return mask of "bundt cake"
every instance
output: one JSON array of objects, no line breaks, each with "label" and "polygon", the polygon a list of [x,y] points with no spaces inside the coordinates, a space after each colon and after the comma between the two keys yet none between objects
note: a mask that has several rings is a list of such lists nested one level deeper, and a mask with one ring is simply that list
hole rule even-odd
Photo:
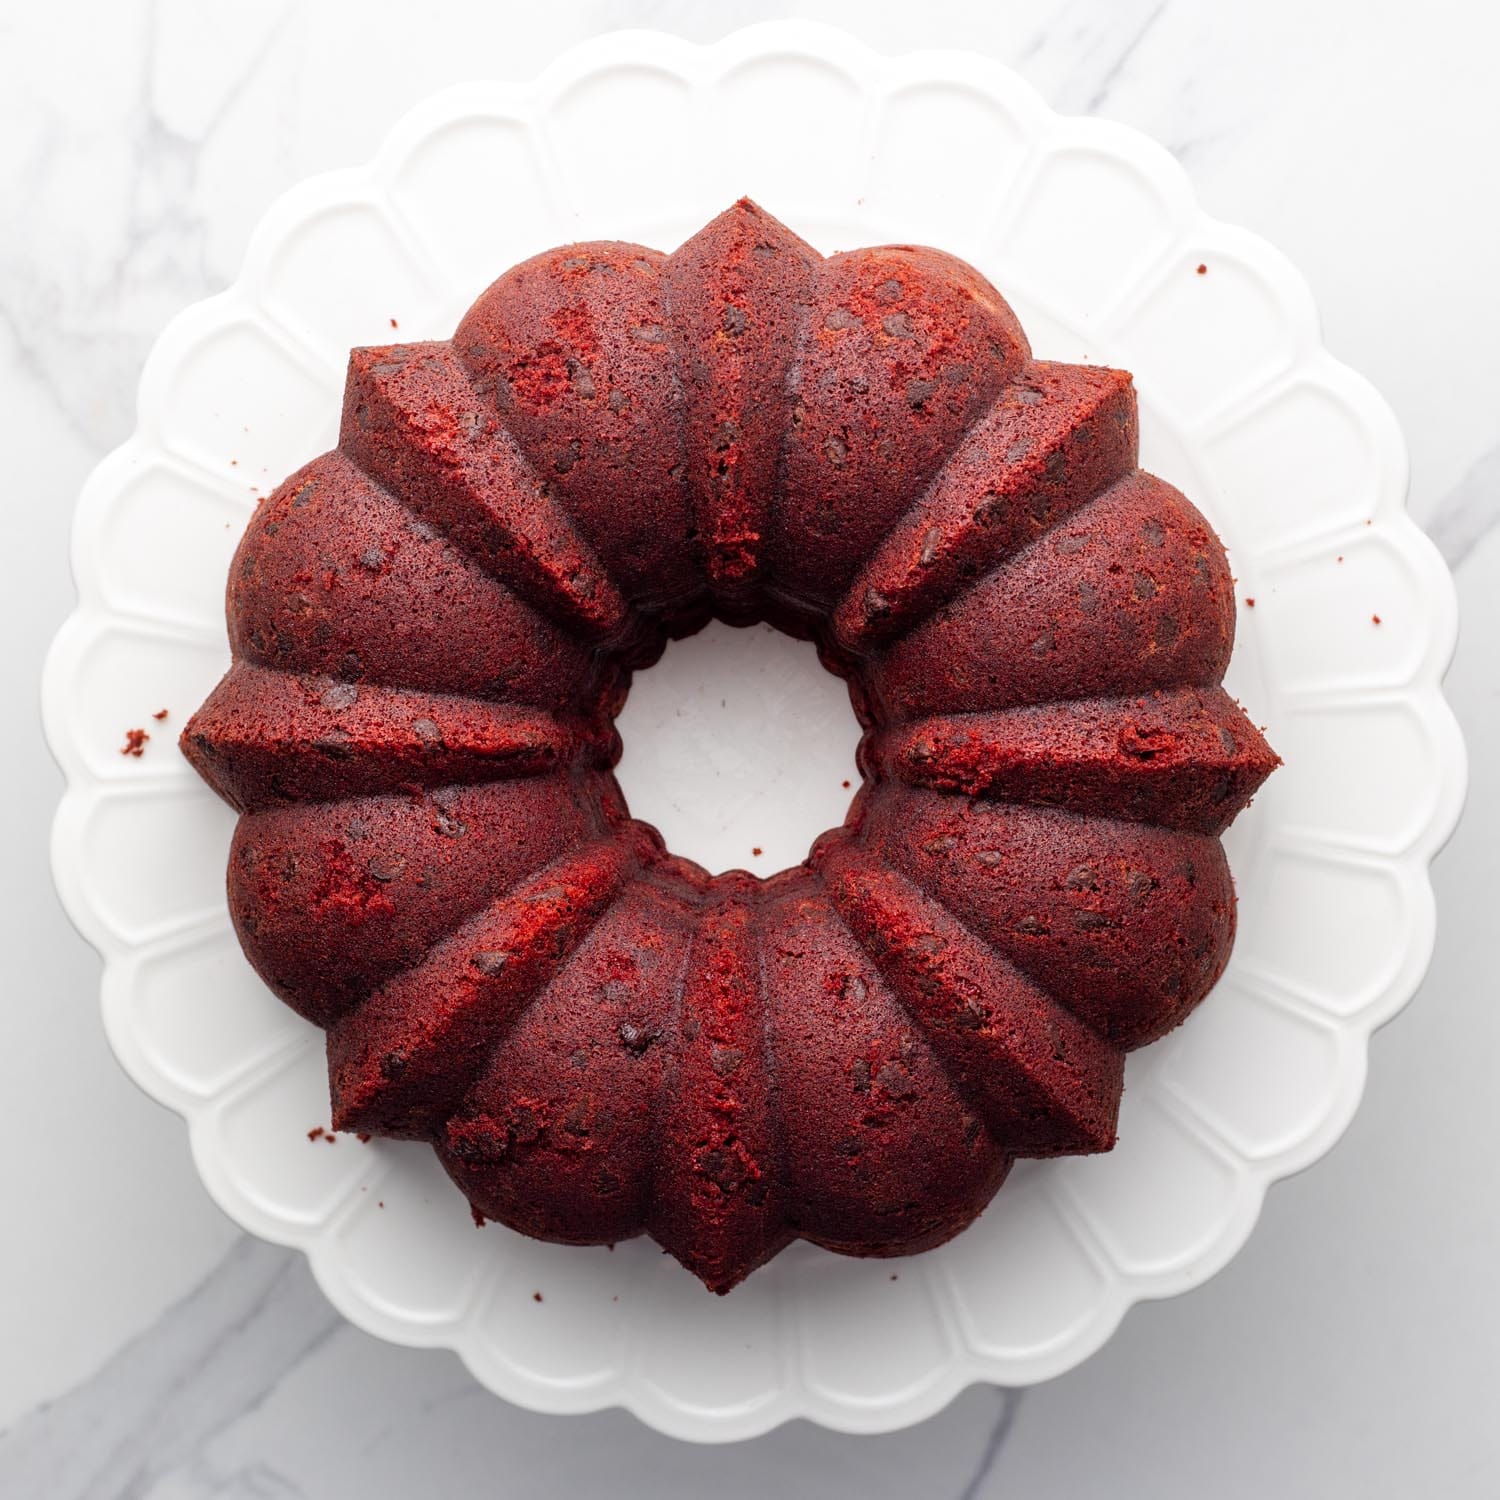
[{"label": "bundt cake", "polygon": [[[1222,685],[1236,621],[1225,555],[1209,524],[1175,488],[1137,469],[1136,401],[1126,372],[1037,361],[1006,301],[970,266],[935,250],[896,245],[823,257],[752,203],[742,201],[670,255],[621,242],[572,244],[515,266],[479,297],[450,341],[353,350],[339,441],[261,504],[237,552],[227,590],[233,667],[182,734],[186,757],[241,814],[229,859],[229,906],[245,952],[277,996],[326,1031],[335,1126],[431,1143],[477,1215],[547,1240],[597,1244],[646,1233],[720,1293],[799,1237],[851,1255],[895,1255],[942,1243],[978,1215],[1017,1158],[1104,1151],[1113,1144],[1124,1054],[1174,1028],[1215,983],[1232,945],[1235,897],[1218,837],[1277,761]],[[711,877],[630,816],[611,772],[622,750],[613,725],[635,671],[710,619],[771,624],[817,644],[827,668],[845,678],[862,728],[860,786],[843,826],[820,837],[803,864],[763,880],[741,871]]]}]

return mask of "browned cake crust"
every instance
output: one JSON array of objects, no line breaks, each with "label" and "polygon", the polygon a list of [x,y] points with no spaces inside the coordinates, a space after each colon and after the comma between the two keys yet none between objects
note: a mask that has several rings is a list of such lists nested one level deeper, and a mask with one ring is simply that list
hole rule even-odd
[{"label": "browned cake crust", "polygon": [[[1010,308],[974,269],[939,252],[900,245],[823,258],[751,203],[740,202],[672,255],[618,243],[568,245],[513,268],[481,296],[450,341],[353,351],[339,446],[289,478],[257,512],[235,557],[227,597],[234,666],[182,735],[189,760],[242,814],[231,853],[228,899],[244,951],[279,997],[326,1030],[336,1126],[430,1141],[477,1212],[544,1239],[593,1244],[646,1232],[722,1293],[797,1236],[858,1256],[900,1254],[947,1240],[984,1208],[1016,1157],[1108,1150],[1113,1141],[1124,1054],[1178,1024],[1222,972],[1232,941],[1235,899],[1218,837],[1277,761],[1221,685],[1235,628],[1231,583],[1218,538],[1180,492],[1138,469],[1135,394],[1124,372],[1036,362]],[[844,826],[820,838],[805,864],[764,881],[739,871],[711,878],[630,817],[611,772],[621,749],[613,724],[634,671],[712,617],[810,636],[852,690],[864,780]]]}]

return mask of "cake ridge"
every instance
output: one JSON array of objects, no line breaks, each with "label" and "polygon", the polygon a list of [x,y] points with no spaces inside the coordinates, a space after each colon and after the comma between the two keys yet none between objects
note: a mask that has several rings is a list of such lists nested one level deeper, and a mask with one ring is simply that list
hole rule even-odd
[{"label": "cake ridge", "polygon": [[[673,256],[669,253],[663,257],[660,269],[660,294],[663,326],[670,351],[669,376],[675,398],[670,403],[679,461],[673,477],[690,515],[697,518],[690,476],[691,461],[687,410],[688,392],[674,338],[678,321],[674,304],[670,274]],[[684,540],[689,551],[702,554],[701,522],[688,529]],[[703,584],[703,592],[707,592],[708,567],[706,556],[699,555],[699,561]],[[681,606],[691,618],[697,603],[696,599],[690,599]]]},{"label": "cake ridge", "polygon": [[[1222,681],[1233,644],[1235,609],[1228,563],[1207,521],[1174,486],[1136,468],[984,574],[868,661],[867,689],[887,721],[903,722],[937,713],[1034,705],[1076,697],[1123,696],[1182,686],[1210,687]],[[935,654],[946,664],[938,697],[916,666]],[[1116,650],[1100,650],[1100,628],[1108,625]]]},{"label": "cake ridge", "polygon": [[[870,957],[836,913],[819,881],[811,877],[784,889],[768,908],[761,954],[767,971],[768,1023],[774,1054],[788,1196],[787,1222],[797,1236],[838,1252],[865,1255],[907,1254],[944,1242],[970,1221],[1003,1181],[1013,1159],[990,1135],[908,1017]],[[819,840],[820,849],[847,836],[839,830]]]},{"label": "cake ridge", "polygon": [[[1234,893],[1226,859],[1217,837],[1158,825],[1079,814],[1050,806],[957,798],[946,793],[887,784],[874,799],[867,826],[889,835],[899,820],[903,833],[889,838],[882,856],[891,867],[977,933],[1023,976],[1058,998],[1085,1023],[1128,1052],[1168,1031],[1207,993],[1222,971],[1234,930]],[[1140,951],[1102,963],[1128,918],[1135,923]],[[1100,859],[1081,835],[1102,820],[1113,834],[1111,858]],[[1042,828],[1054,835],[1052,876],[1040,869],[1031,843]],[[1157,931],[1147,926],[1160,893],[1185,890],[1194,893],[1194,903],[1155,912]],[[974,856],[981,872],[971,878],[955,876],[948,861]],[[1108,993],[1101,993],[1097,975],[1110,976]],[[1003,825],[988,834],[984,822]]]},{"label": "cake ridge", "polygon": [[[989,407],[972,422],[915,500],[865,560],[830,613],[830,633],[840,648],[857,657],[909,634],[927,618],[1059,526],[1079,515],[1115,482],[1136,467],[1137,449],[1134,394],[1129,374],[1104,367],[1068,366],[1032,359],[997,392]],[[1061,445],[1049,451],[1047,467],[1007,499],[1007,511],[1029,510],[1037,526],[1030,535],[1007,537],[1003,523],[991,531],[1002,484],[1013,490],[1023,466],[1034,457],[1031,449],[1013,459],[1011,450],[1034,439],[1013,439],[998,469],[985,468],[986,488],[969,507],[951,501],[944,515],[944,491],[956,483],[956,472],[1020,396],[1038,396],[1034,383],[1055,370],[1110,386],[1100,394],[1100,407],[1123,394],[1129,406],[1117,451],[1103,455],[1103,474],[1085,474],[1082,494],[1035,517],[1034,506],[1044,484],[1067,476],[1051,474],[1052,462],[1066,454]],[[1069,413],[1071,422],[1055,435],[1060,444],[1077,439],[1080,425],[1099,413]],[[916,562],[899,565],[899,551],[916,549]],[[966,571],[965,547],[979,556]],[[985,545],[986,533],[996,539]]]},{"label": "cake ridge", "polygon": [[[767,1084],[766,1128],[769,1154],[776,1165],[781,1198],[780,1208],[781,1226],[788,1243],[796,1237],[788,1215],[786,1172],[788,1153],[787,1132],[773,1036],[773,1016],[765,925],[769,903],[765,898],[771,888],[763,881],[757,892],[756,908],[752,914],[752,926],[755,938],[751,950],[759,1012],[757,1030],[758,1049],[757,1060]],[[808,886],[814,883],[812,872],[808,869]]]},{"label": "cake ridge", "polygon": [[613,764],[618,734],[586,719],[571,725],[543,708],[456,694],[436,694],[364,680],[357,684],[339,678],[236,662],[193,717],[184,735],[196,768],[223,797],[244,812],[287,803],[309,804],[361,795],[484,784]]},{"label": "cake ridge", "polygon": [[614,1243],[640,1235],[652,1211],[654,1172],[664,1153],[653,1116],[667,1093],[668,1063],[678,1032],[674,994],[687,957],[687,919],[695,904],[687,890],[632,877],[608,910],[529,1002],[435,1141],[443,1163],[479,1215],[533,1235],[576,1243]]},{"label": "cake ridge", "polygon": [[[351,799],[274,806],[241,815],[232,841],[228,877],[231,919],[248,958],[274,992],[306,1018],[323,1027],[363,1005],[370,995],[419,963],[435,944],[559,857],[573,842],[601,837],[607,826],[601,810],[601,772],[531,778],[527,781],[440,788],[414,796],[409,792],[365,794]],[[508,823],[523,792],[526,802],[549,814],[528,847],[518,839],[481,861],[457,859],[452,880],[427,857],[439,848],[463,855],[470,835],[482,839],[486,826]],[[294,816],[307,845],[293,859],[284,858],[286,825]],[[375,923],[384,916],[396,924],[394,944],[390,932]],[[414,957],[409,946],[413,921],[421,949]],[[427,894],[436,889],[442,910],[432,910]],[[295,946],[288,975],[288,938]]]},{"label": "cake ridge", "polygon": [[[674,363],[684,398],[686,473],[708,593],[720,618],[752,617],[763,604],[759,597],[784,477],[781,463],[791,405],[790,378],[805,331],[809,295],[822,259],[814,248],[744,197],[671,252],[665,266],[664,299],[672,317]],[[764,429],[767,411],[777,412],[769,443]]]},{"label": "cake ridge", "polygon": [[[1139,822],[1170,829],[1220,835],[1280,761],[1248,717],[1220,685],[1187,685],[1142,693],[1081,698],[924,717],[894,726],[877,735],[873,753],[893,776],[909,785],[1016,804],[1057,807],[1088,817]],[[1074,733],[1071,744],[1056,731]]]},{"label": "cake ridge", "polygon": [[[805,356],[817,305],[816,292],[825,261],[819,254],[812,264],[807,298],[795,305],[793,343],[781,393],[787,418],[778,437],[773,469],[774,481],[767,500],[768,531],[766,551],[772,550],[780,528],[790,489],[790,458],[795,431],[802,420],[798,403],[803,381]],[[766,600],[790,606],[798,614],[812,607],[810,602],[797,598],[779,584],[767,559],[761,564],[770,575],[761,579],[762,594]]]},{"label": "cake ridge", "polygon": [[[547,953],[559,962],[585,938],[626,886],[632,854],[622,837],[603,838],[548,863],[493,901],[434,946],[419,963],[395,976],[329,1030],[329,1063],[336,1129],[379,1129],[383,1134],[420,1138],[450,1119],[519,1015],[547,982],[547,972],[536,972]],[[462,1012],[451,1008],[446,1021],[402,1004],[402,991],[423,982],[429,969],[448,970],[449,994],[468,1000]],[[351,1021],[376,1026],[375,1006],[386,1006],[386,1039],[348,1036]],[[379,1059],[370,1058],[371,1044],[387,1048]],[[413,1080],[413,1063],[425,1064],[422,1078]],[[476,943],[498,941],[500,946],[477,948]]]},{"label": "cake ridge", "polygon": [[[1009,1153],[1030,1157],[1103,1151],[1111,1147],[1124,1058],[1117,1045],[944,906],[941,901],[881,859],[852,843],[819,866],[819,879],[836,916],[869,956],[909,1020],[923,1036],[952,1085],[982,1119],[996,1144]],[[965,988],[978,988],[964,967],[991,964],[1043,1002],[1041,1051],[1033,1056],[1029,1073],[1015,1048],[1017,1026],[1024,1012],[1016,1006],[1002,1009],[1003,991],[995,984],[983,991],[996,1008],[986,1013],[963,995]],[[860,899],[880,911],[880,885],[887,886],[885,912],[913,908],[912,893],[940,914],[909,946],[897,945],[890,921],[861,920]],[[1007,1066],[1020,1075],[1036,1097],[1018,1099],[1006,1110],[991,1091]],[[985,1057],[978,1041],[998,1030],[997,1015],[1008,1022],[1007,1042],[997,1042]],[[949,1001],[957,1015],[945,1026],[938,1021],[938,999]],[[1066,1093],[1069,1082],[1084,1093],[1081,1108],[1069,1109]],[[1065,1056],[1068,1047],[1085,1055],[1077,1062]],[[943,939],[931,927],[949,927]]]},{"label": "cake ridge", "polygon": [[[401,367],[389,357],[400,351],[441,366],[450,383],[459,382],[478,405],[485,393],[450,341],[399,346],[379,346],[352,350],[339,450],[382,490],[421,521],[436,528],[450,546],[557,623],[588,631],[597,645],[617,649],[622,642],[648,632],[598,552],[582,534],[499,411],[489,410],[465,432],[456,421],[447,433],[449,449],[436,455],[436,493],[460,504],[461,525],[420,500],[415,484],[394,482],[381,466],[394,458],[391,448],[358,441],[361,381],[392,374]],[[461,469],[464,456],[485,468],[511,469],[525,483],[526,503],[509,509],[504,526],[485,504],[472,505],[473,485]],[[390,393],[385,391],[391,412],[420,427],[419,416],[429,416],[435,404],[430,399],[421,412],[403,411]],[[474,527],[498,532],[493,545],[480,546]]]},{"label": "cake ridge", "polygon": [[648,1225],[653,1238],[714,1289],[726,1292],[786,1241],[785,1223],[777,1186],[779,1176],[770,1081],[761,1065],[766,1011],[758,955],[756,883],[749,874],[720,882],[697,916],[682,981],[680,1018],[669,1085],[663,1089],[665,1109],[657,1120],[664,1148],[653,1172],[657,1191]]},{"label": "cake ridge", "polygon": [[681,394],[663,304],[668,256],[631,242],[593,241],[541,253],[511,268],[482,293],[461,321],[450,345],[475,389],[490,399],[487,408],[534,473],[542,474],[574,534],[590,546],[618,594],[632,608],[653,616],[691,605],[703,591],[702,571],[692,566],[686,543],[692,512],[686,474]]},{"label": "cake ridge", "polygon": [[[597,635],[599,649],[610,650],[630,627],[614,625],[608,634],[603,634],[596,615],[583,616],[561,596],[554,597],[546,588],[529,589],[523,569],[512,573],[494,565],[496,553],[474,546],[465,545],[452,527],[434,521],[414,503],[408,488],[389,485],[378,471],[361,457],[351,452],[346,454],[362,474],[409,513],[417,524],[428,526],[455,555],[474,565],[497,582],[508,589],[540,615],[559,625],[589,630]],[[614,586],[605,569],[596,562],[592,571],[613,591]],[[545,495],[546,483],[533,473],[538,493]],[[593,555],[581,537],[576,541],[580,552]],[[526,463],[524,455],[513,449],[517,463]],[[623,607],[619,612],[621,619],[628,619],[628,611]],[[533,551],[524,554],[529,562],[538,555]],[[509,434],[498,435],[504,443]],[[557,514],[567,519],[559,507]]]},{"label": "cake ridge", "polygon": [[[676,1045],[676,1050],[665,1066],[669,1067],[678,1064],[685,1007],[686,976],[694,956],[694,939],[701,921],[701,902],[697,902],[700,908],[693,926],[693,933],[683,945],[680,963],[671,981],[671,1033]],[[651,1215],[656,1211],[658,1176],[661,1170],[662,1154],[654,1151],[647,1160],[645,1185],[647,1208],[637,1232],[648,1233]],[[663,1118],[670,1104],[668,1091],[664,1088],[656,1091],[650,1103],[650,1126],[653,1139],[660,1141],[663,1135]]]},{"label": "cake ridge", "polygon": [[787,600],[810,599],[824,616],[869,552],[963,443],[970,428],[1030,357],[1029,344],[1011,309],[978,271],[938,250],[910,245],[885,245],[841,252],[818,260],[791,383],[792,415],[783,439],[782,522],[772,547],[776,592]]},{"label": "cake ridge", "polygon": [[[302,466],[257,505],[238,547],[226,592],[226,621],[235,662],[419,691],[455,693],[493,702],[503,698],[549,709],[574,704],[595,688],[602,664],[573,629],[561,626],[451,541],[338,448]],[[414,655],[409,611],[414,597],[423,606],[427,628],[443,649],[435,651],[432,639]]]}]

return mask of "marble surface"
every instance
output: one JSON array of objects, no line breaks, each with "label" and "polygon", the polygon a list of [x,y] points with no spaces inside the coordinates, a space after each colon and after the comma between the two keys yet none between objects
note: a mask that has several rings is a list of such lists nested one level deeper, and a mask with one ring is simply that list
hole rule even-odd
[{"label": "marble surface", "polygon": [[[565,6],[446,0],[271,4],[117,0],[50,8],[0,0],[0,429],[7,453],[10,578],[1,596],[5,767],[13,787],[0,870],[0,922],[12,964],[0,1075],[0,1184],[9,1213],[0,1244],[0,1495],[68,1500],[292,1497],[598,1494],[864,1496],[1481,1496],[1500,1492],[1500,1435],[1490,1411],[1500,1375],[1500,1200],[1494,1192],[1490,1087],[1500,1036],[1490,949],[1490,892],[1500,880],[1500,694],[1488,646],[1500,637],[1500,200],[1492,189],[1500,107],[1489,65],[1500,46],[1500,9],[1452,0],[1412,5],[1354,0],[1033,0],[1025,6],[875,0],[780,5],[749,0],[576,0]],[[572,41],[618,25],[653,26],[700,40],[785,13],[840,22],[880,49],[964,45],[1011,62],[1060,109],[1115,117],[1150,132],[1181,156],[1209,210],[1266,234],[1309,276],[1334,353],[1373,379],[1398,411],[1413,453],[1412,506],[1458,573],[1465,636],[1448,687],[1469,739],[1474,781],[1466,820],[1437,867],[1440,943],[1429,979],[1412,1007],[1375,1040],[1365,1104],[1343,1143],[1313,1170],[1272,1190],[1256,1235],[1228,1270],[1195,1294],[1134,1310],[1108,1348],[1078,1371],[1020,1396],[976,1388],[927,1424],[879,1439],[850,1439],[798,1424],[733,1449],[699,1449],[658,1436],[618,1411],[580,1419],[539,1418],[489,1398],[449,1355],[388,1348],[343,1325],[294,1256],[239,1236],[200,1189],[179,1122],[135,1092],[110,1059],[97,1016],[97,961],[62,918],[46,878],[47,833],[57,782],[33,710],[42,653],[73,598],[66,565],[69,512],[82,477],[131,428],[134,381],[149,343],[170,314],[229,280],[250,229],[274,195],[312,171],[364,160],[397,114],[435,88],[467,77],[528,77]]]}]

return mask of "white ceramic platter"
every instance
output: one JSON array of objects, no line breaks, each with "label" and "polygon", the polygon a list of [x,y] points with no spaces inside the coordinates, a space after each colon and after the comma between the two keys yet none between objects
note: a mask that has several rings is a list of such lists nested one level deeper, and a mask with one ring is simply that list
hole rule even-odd
[{"label": "white ceramic platter", "polygon": [[[1058,118],[1011,72],[960,53],[882,58],[834,30],[775,23],[703,49],[650,33],[617,34],[571,52],[532,86],[469,86],[438,96],[401,121],[372,165],[303,183],[268,212],[232,288],[178,316],[156,344],[141,382],[139,431],[93,473],[78,507],[74,561],[81,603],[57,639],[44,684],[47,733],[70,782],[54,828],[55,877],[72,918],[104,955],[103,1011],[113,1049],[142,1088],[186,1117],[202,1179],[228,1214],[255,1234],[304,1249],[326,1294],[361,1328],[399,1342],[454,1347],[484,1384],[512,1401],[558,1413],[622,1404],[662,1430],[699,1440],[745,1437],[794,1416],[867,1433],[917,1421],[973,1380],[1032,1383],[1074,1366],[1105,1340],[1132,1302],[1191,1289],[1228,1261],[1251,1230],[1266,1186],[1325,1153],[1357,1106],[1370,1032],[1408,1000],[1426,967],[1435,927],[1427,864],[1456,821],[1465,784],[1462,744],[1438,685],[1455,640],[1455,597],[1439,556],[1405,514],[1406,456],[1391,413],[1369,386],[1324,353],[1306,285],[1270,246],[1204,216],[1177,164],[1147,139],[1110,123]],[[1012,299],[1039,356],[1129,367],[1141,390],[1145,464],[1184,488],[1224,536],[1245,602],[1229,685],[1287,760],[1227,841],[1242,903],[1239,942],[1225,980],[1183,1029],[1130,1061],[1118,1150],[1107,1157],[1024,1165],[978,1223],[946,1248],[905,1262],[857,1262],[797,1245],[727,1299],[715,1299],[645,1240],[608,1252],[537,1245],[492,1225],[481,1234],[426,1149],[306,1138],[328,1112],[319,1035],[276,1003],[243,961],[227,922],[222,881],[232,821],[171,744],[228,661],[220,598],[230,554],[260,492],[333,441],[348,347],[446,335],[480,289],[513,262],[556,243],[601,236],[671,248],[745,192],[825,250],[894,241],[932,242],[973,261]],[[125,727],[156,731],[139,760],[119,753]]]}]

